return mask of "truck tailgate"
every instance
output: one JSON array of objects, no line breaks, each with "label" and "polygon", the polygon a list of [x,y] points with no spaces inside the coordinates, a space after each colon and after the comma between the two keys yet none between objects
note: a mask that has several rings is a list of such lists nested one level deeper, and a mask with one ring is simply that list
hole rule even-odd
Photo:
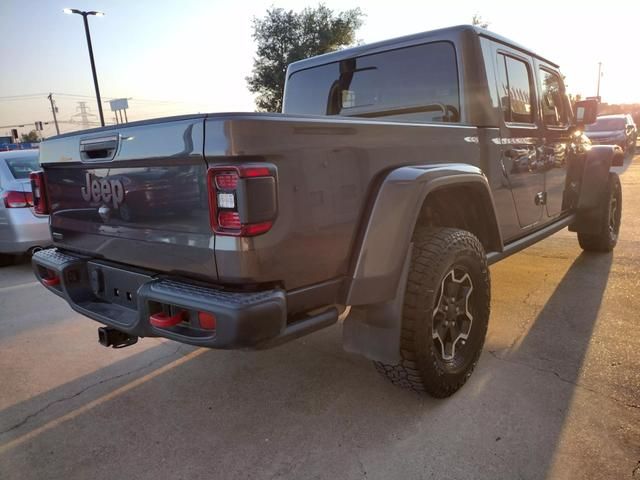
[{"label": "truck tailgate", "polygon": [[215,280],[217,276],[214,252],[215,237],[210,226],[206,174],[207,166],[203,156],[204,115],[155,120],[64,135],[45,141],[40,148],[40,162],[45,172],[48,197],[51,209],[51,230],[55,245],[75,251],[88,253],[95,257],[175,274],[185,273]]}]

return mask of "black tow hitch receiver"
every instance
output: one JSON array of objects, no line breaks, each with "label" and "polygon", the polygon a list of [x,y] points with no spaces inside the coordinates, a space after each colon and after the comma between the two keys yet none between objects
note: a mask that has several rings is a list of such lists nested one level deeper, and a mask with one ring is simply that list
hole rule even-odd
[{"label": "black tow hitch receiver", "polygon": [[135,344],[138,340],[138,336],[132,336],[126,333],[111,327],[100,327],[98,330],[99,343],[105,347],[122,348]]}]

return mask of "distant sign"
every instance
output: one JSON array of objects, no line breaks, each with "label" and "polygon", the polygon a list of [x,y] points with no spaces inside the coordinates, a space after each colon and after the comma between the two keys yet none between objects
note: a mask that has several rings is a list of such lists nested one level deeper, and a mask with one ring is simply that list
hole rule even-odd
[{"label": "distant sign", "polygon": [[24,150],[27,149],[39,149],[39,143],[27,142],[22,143],[5,143],[7,144],[0,143],[0,151]]},{"label": "distant sign", "polygon": [[109,101],[111,111],[116,111],[123,110],[128,108],[128,99],[126,98],[121,98],[119,99],[114,99]]}]

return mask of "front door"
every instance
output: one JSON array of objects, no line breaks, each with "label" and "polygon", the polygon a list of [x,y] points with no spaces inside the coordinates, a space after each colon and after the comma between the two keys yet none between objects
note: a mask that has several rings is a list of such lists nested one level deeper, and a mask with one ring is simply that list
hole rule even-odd
[{"label": "front door", "polygon": [[531,227],[540,222],[543,214],[544,194],[544,167],[540,153],[541,136],[536,113],[536,92],[531,59],[518,53],[500,49],[497,56],[497,77],[503,120],[501,127],[502,156],[501,160],[504,173],[508,179],[512,192],[519,222],[521,228]]},{"label": "front door", "polygon": [[540,109],[543,127],[543,139],[541,153],[545,171],[546,216],[550,219],[557,217],[568,208],[564,199],[566,187],[567,169],[567,164],[569,156],[570,134],[569,104],[561,77],[556,70],[549,66],[538,63],[537,68],[540,97]]}]

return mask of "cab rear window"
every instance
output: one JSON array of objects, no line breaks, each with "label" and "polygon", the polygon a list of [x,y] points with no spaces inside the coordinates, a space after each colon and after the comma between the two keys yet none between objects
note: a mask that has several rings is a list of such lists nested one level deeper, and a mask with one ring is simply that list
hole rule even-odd
[{"label": "cab rear window", "polygon": [[347,59],[295,72],[288,78],[284,108],[285,113],[352,116],[416,122],[460,122],[460,111],[458,73],[454,46],[448,42],[436,42]]},{"label": "cab rear window", "polygon": [[14,179],[24,179],[29,178],[29,174],[33,171],[36,171],[40,169],[37,157],[17,157],[15,158],[5,159],[7,165]]}]

